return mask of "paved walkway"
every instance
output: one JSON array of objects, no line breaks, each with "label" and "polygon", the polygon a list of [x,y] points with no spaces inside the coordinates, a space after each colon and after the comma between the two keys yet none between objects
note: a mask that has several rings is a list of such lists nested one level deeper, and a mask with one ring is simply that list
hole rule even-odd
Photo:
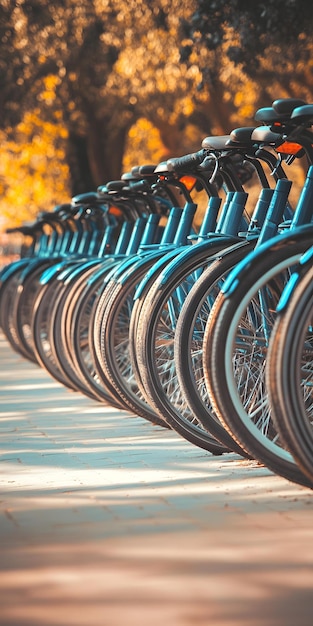
[{"label": "paved walkway", "polygon": [[313,491],[299,487],[233,454],[215,458],[181,439],[176,433],[157,427],[141,419],[70,392],[55,382],[43,371],[14,354],[0,334],[0,482],[0,626],[210,626],[311,626],[313,622]]}]

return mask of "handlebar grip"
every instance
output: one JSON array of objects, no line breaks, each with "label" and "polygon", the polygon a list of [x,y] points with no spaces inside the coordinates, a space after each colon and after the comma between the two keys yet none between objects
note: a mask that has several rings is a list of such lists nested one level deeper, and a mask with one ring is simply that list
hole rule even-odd
[{"label": "handlebar grip", "polygon": [[200,151],[193,153],[188,154],[181,157],[171,158],[167,161],[167,167],[169,171],[175,172],[179,173],[180,172],[192,171],[203,161],[206,155],[206,151],[202,148]]},{"label": "handlebar grip", "polygon": [[16,233],[20,233],[24,235],[32,235],[35,231],[36,229],[34,225],[28,226],[24,225],[24,226],[8,228],[6,229],[6,233],[9,234]]},{"label": "handlebar grip", "polygon": [[54,220],[58,219],[58,217],[57,213],[53,212],[45,211],[43,211],[38,213],[37,218],[43,220]]},{"label": "handlebar grip", "polygon": [[149,185],[148,181],[144,179],[143,179],[133,182],[130,183],[129,188],[132,191],[136,191],[134,192],[141,191],[147,191],[151,190],[151,185]]}]

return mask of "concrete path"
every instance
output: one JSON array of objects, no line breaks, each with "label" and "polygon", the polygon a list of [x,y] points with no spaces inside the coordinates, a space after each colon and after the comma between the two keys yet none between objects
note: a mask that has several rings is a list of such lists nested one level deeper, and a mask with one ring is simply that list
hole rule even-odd
[{"label": "concrete path", "polygon": [[41,369],[19,357],[0,335],[0,625],[6,626],[313,626],[313,492],[273,475],[266,469],[232,454],[216,458],[184,441],[174,432],[154,426],[142,419],[97,403],[63,388]]}]

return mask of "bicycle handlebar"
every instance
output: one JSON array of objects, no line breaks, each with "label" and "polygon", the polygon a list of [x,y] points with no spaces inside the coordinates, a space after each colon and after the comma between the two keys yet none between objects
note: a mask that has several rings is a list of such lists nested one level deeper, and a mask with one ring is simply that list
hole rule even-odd
[{"label": "bicycle handlebar", "polygon": [[182,172],[191,171],[195,169],[197,165],[201,164],[204,159],[206,155],[206,150],[202,149],[196,152],[185,155],[181,157],[171,158],[167,161],[167,166],[169,171],[174,172]]}]

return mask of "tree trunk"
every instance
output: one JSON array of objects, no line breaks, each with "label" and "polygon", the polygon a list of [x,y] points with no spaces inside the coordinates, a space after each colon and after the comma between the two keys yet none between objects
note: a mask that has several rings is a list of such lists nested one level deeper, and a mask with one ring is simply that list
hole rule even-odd
[{"label": "tree trunk", "polygon": [[94,112],[86,102],[85,107],[86,119],[88,127],[87,136],[87,148],[89,167],[96,187],[112,180],[121,179],[123,159],[128,131],[134,120],[132,115],[127,111],[114,111],[113,115],[107,115],[100,118],[96,117]]},{"label": "tree trunk", "polygon": [[70,131],[69,134],[67,148],[67,161],[70,171],[70,187],[72,196],[89,191],[94,190],[96,185],[93,177],[90,168],[87,150],[87,141],[86,137],[79,136],[74,131]]},{"label": "tree trunk", "polygon": [[67,160],[70,170],[70,182],[72,195],[78,194],[94,190],[100,185],[104,184],[109,181],[119,179],[122,173],[122,167],[126,141],[129,128],[129,122],[118,128],[112,128],[111,120],[108,118],[98,120],[93,117],[88,120],[89,123],[86,137],[77,134],[72,129],[69,133],[67,152]]}]

